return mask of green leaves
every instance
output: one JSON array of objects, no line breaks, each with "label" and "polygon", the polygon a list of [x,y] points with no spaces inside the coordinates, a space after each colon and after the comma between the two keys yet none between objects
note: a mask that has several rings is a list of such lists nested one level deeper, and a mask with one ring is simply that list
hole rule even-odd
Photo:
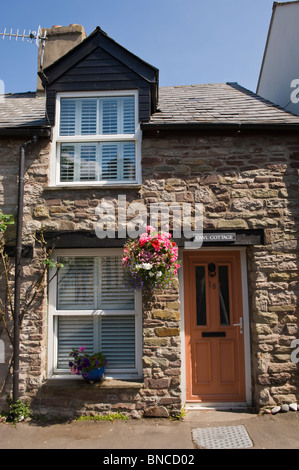
[{"label": "green leaves", "polygon": [[46,258],[42,263],[48,267],[50,269],[55,269],[53,268],[59,269],[64,267],[65,266],[61,263],[54,262],[54,261],[49,258]]},{"label": "green leaves", "polygon": [[9,412],[6,421],[9,422],[16,423],[25,420],[31,415],[30,411],[29,402],[25,402],[25,403],[20,399],[18,399],[14,404],[12,399],[8,396],[7,401],[9,405]]},{"label": "green leaves", "polygon": [[14,219],[13,215],[7,215],[0,213],[0,232],[5,232],[7,228],[8,225],[13,225],[14,223]]}]

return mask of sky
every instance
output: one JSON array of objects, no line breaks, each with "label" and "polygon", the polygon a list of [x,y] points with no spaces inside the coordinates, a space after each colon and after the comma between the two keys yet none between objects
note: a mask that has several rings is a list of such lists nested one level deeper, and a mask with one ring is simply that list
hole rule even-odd
[{"label": "sky", "polygon": [[[140,0],[54,0],[47,2],[32,0],[2,1],[0,12],[0,33],[4,31],[23,32],[36,31],[38,27],[47,28],[57,25],[82,24],[88,36],[98,26],[117,42],[142,59],[159,69],[159,86],[174,86],[207,83],[237,82],[252,91],[256,91],[257,84],[272,13],[273,0],[152,0],[145,2]],[[4,86],[4,93],[35,91],[37,80],[37,44],[31,42],[0,37],[0,80]]]}]

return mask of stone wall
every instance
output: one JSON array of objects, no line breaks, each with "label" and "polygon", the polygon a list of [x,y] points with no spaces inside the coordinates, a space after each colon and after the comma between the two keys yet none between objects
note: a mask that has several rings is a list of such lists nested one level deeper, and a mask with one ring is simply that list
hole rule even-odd
[{"label": "stone wall", "polygon": [[180,304],[179,299],[178,280],[176,286],[171,292],[161,292],[148,307],[145,302],[144,310],[143,331],[143,361],[144,383],[145,387],[142,393],[142,399],[139,404],[138,407],[144,410],[145,416],[167,416],[167,409],[172,411],[173,414],[178,414],[183,405],[181,391],[181,352],[180,329]]},{"label": "stone wall", "polygon": [[264,246],[252,246],[247,249],[249,289],[249,305],[251,340],[252,396],[254,405],[258,407],[279,403],[290,403],[298,400],[298,366],[291,362],[291,341],[298,337],[299,310],[298,305],[299,284],[298,241],[299,208],[298,191],[299,139],[294,135],[251,135],[241,134],[230,136],[207,135],[198,137],[179,135],[172,137],[161,134],[143,142],[143,170],[145,175],[142,195],[147,202],[166,201],[172,205],[184,202],[194,203],[201,202],[204,206],[204,230],[264,229],[265,241]]},{"label": "stone wall", "polygon": [[181,392],[181,353],[180,330],[180,304],[178,298],[178,282],[172,292],[162,293],[156,297],[150,305],[145,301],[143,328],[143,368],[144,378],[140,381],[106,380],[98,384],[87,384],[83,381],[73,380],[48,381],[40,387],[32,402],[32,407],[37,414],[45,414],[49,416],[61,416],[65,417],[96,414],[100,412],[104,414],[119,411],[133,418],[178,416],[183,406]]},{"label": "stone wall", "polygon": [[[111,393],[111,387],[106,387],[101,395],[102,402],[94,402],[96,409],[102,406],[103,411],[123,410],[133,416],[168,416],[169,412],[173,414],[179,413],[182,405],[180,390],[180,326],[178,292],[178,283],[173,292],[163,293],[153,303],[150,309],[144,311],[144,353],[143,357],[144,375],[144,383],[139,394]],[[50,144],[44,139],[26,154],[25,192],[24,197],[24,220],[23,241],[25,245],[34,245],[34,232],[43,228],[46,231],[82,231],[88,233],[94,232],[95,226],[98,220],[95,210],[99,203],[112,202],[116,206],[118,199],[118,190],[114,189],[48,189]],[[47,386],[38,391],[46,373],[47,316],[46,295],[42,302],[24,318],[21,335],[21,357],[20,394],[25,398],[32,398],[37,394],[34,405],[39,412],[49,411],[53,412],[53,403],[47,394]],[[3,212],[16,214],[18,161],[21,140],[15,143],[10,139],[1,141],[0,149],[4,170],[0,198],[0,208]],[[38,274],[38,262],[40,256],[35,246],[33,259],[24,260],[24,280],[23,291]],[[79,408],[82,413],[88,413],[93,405],[82,406],[81,390],[75,387],[78,397],[74,405],[69,403],[70,413],[75,413]],[[121,189],[119,194],[124,194],[128,204],[135,201],[140,202],[140,189]],[[52,385],[50,395],[56,397],[57,403],[64,403],[62,389],[58,386],[58,393],[62,395],[61,401],[56,395]],[[2,383],[7,370],[7,363],[0,368],[0,379]],[[15,236],[13,227],[8,238],[13,241]],[[11,392],[11,381],[6,385],[5,392]],[[42,394],[45,406],[38,399]],[[3,392],[1,404],[5,403],[5,396]],[[107,397],[111,399],[111,407],[107,402]],[[115,388],[119,391],[119,385]]]},{"label": "stone wall", "polygon": [[[142,147],[143,185],[133,189],[48,189],[50,143],[43,139],[27,154],[26,161],[24,228],[24,243],[32,243],[34,230],[43,227],[47,230],[93,231],[97,220],[95,209],[103,200],[117,203],[118,193],[126,195],[127,202],[138,201],[147,204],[158,202],[176,204],[201,202],[204,206],[204,228],[217,230],[264,229],[265,245],[248,247],[249,310],[250,314],[252,385],[253,404],[259,407],[275,403],[297,401],[298,366],[290,361],[291,341],[298,336],[298,175],[299,139],[295,135],[249,134],[224,135],[208,134],[201,136],[175,133],[175,136],[161,133],[157,135],[144,135]],[[175,412],[182,406],[181,380],[182,367],[178,287],[173,292],[165,293],[155,298],[152,307],[144,310],[143,337],[144,341],[143,354],[144,384],[131,408],[147,415],[167,415],[168,411]],[[27,322],[22,338],[22,380],[24,393],[33,395],[44,375],[46,359],[46,345],[45,330],[46,306],[44,302]],[[22,140],[2,139],[0,147],[1,175],[0,209],[7,213],[15,212],[18,153]],[[31,271],[28,265],[25,272],[27,276]],[[0,379],[4,370],[0,363]]]}]

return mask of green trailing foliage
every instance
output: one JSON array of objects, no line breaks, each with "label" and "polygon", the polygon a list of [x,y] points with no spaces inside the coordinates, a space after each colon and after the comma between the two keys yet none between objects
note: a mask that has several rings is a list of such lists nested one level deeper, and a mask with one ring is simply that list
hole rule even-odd
[{"label": "green trailing foliage", "polygon": [[31,416],[31,414],[29,402],[24,402],[20,399],[13,403],[13,400],[9,397],[7,397],[7,401],[9,406],[9,410],[6,419],[7,422],[17,423],[25,420]]},{"label": "green trailing foliage", "polygon": [[7,229],[8,225],[13,225],[14,223],[14,219],[13,215],[7,215],[0,213],[0,232],[4,233]]}]

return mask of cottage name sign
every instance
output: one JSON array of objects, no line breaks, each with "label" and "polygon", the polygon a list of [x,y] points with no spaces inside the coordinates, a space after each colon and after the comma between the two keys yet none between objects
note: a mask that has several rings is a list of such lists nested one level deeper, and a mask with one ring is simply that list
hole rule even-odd
[{"label": "cottage name sign", "polygon": [[194,238],[195,243],[196,242],[224,242],[235,242],[236,240],[236,233],[205,233],[201,234],[196,234]]}]

